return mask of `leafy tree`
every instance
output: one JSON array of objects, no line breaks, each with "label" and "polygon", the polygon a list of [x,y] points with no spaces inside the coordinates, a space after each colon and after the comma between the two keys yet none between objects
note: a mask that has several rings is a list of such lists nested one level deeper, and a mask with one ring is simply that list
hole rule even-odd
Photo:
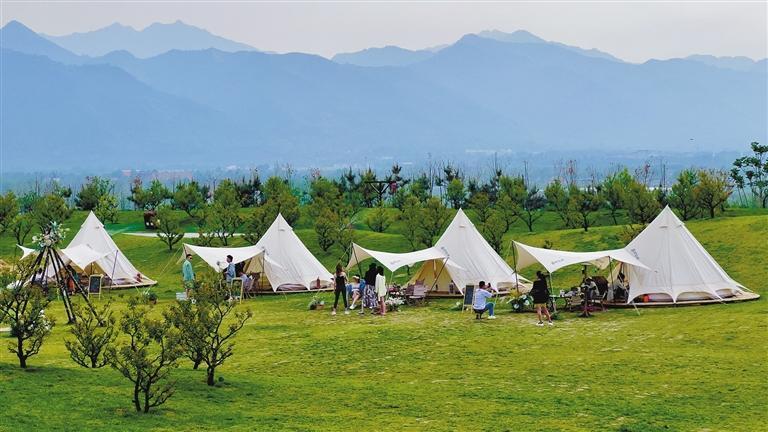
[{"label": "leafy tree", "polygon": [[261,206],[256,208],[244,219],[243,230],[243,236],[246,241],[251,244],[255,244],[267,230],[270,225],[274,220],[274,218],[269,212],[266,206]]},{"label": "leafy tree", "polygon": [[336,243],[342,248],[347,247],[345,243],[350,239],[351,231],[349,230],[352,213],[352,208],[342,200],[339,185],[319,176],[311,183],[310,188],[311,203],[309,211],[311,216],[315,219],[315,228],[318,238],[318,243],[322,250],[326,252]]},{"label": "leafy tree", "polygon": [[26,281],[31,269],[30,260],[20,262],[12,271],[0,274],[0,286],[4,287],[0,292],[0,322],[7,322],[10,326],[10,335],[15,340],[8,345],[9,351],[17,356],[20,368],[27,368],[27,359],[38,354],[45,338],[49,335],[54,324],[54,320],[46,316],[44,312],[51,300],[45,294],[39,285],[31,284]]},{"label": "leafy tree", "polygon": [[429,179],[426,173],[422,173],[422,174],[411,182],[410,193],[418,199],[422,204],[426,203],[427,199],[431,196],[431,184]]},{"label": "leafy tree", "polygon": [[278,177],[270,177],[265,183],[263,189],[263,196],[265,201],[264,205],[268,213],[275,216],[279,213],[283,215],[287,222],[292,225],[298,221],[300,214],[299,201],[297,197],[293,195],[287,181]]},{"label": "leafy tree", "polygon": [[214,202],[210,213],[208,222],[211,229],[209,231],[214,233],[224,246],[228,245],[228,240],[233,237],[237,229],[241,225],[242,221],[239,214],[240,204],[235,185],[229,180],[223,180],[218,186],[214,192]]},{"label": "leafy tree", "polygon": [[35,203],[41,198],[39,194],[34,191],[28,191],[17,198],[19,206],[21,212],[28,213],[32,212]]},{"label": "leafy tree", "polygon": [[158,208],[157,213],[154,218],[154,223],[158,230],[156,234],[169,248],[169,251],[173,251],[173,246],[182,240],[184,234],[181,225],[181,219],[168,205],[164,205]]},{"label": "leafy tree", "polygon": [[80,209],[88,211],[95,210],[103,196],[111,195],[114,189],[114,185],[110,179],[97,176],[87,177],[85,183],[81,186],[80,190],[75,197],[75,206]]},{"label": "leafy tree", "polygon": [[420,239],[425,246],[430,247],[434,245],[434,238],[442,232],[450,217],[450,213],[438,197],[430,197],[421,210],[422,215],[420,223],[421,232]]},{"label": "leafy tree", "polygon": [[517,205],[509,195],[502,193],[497,201],[495,208],[504,222],[505,226],[505,232],[509,231],[509,230],[518,217],[518,210]]},{"label": "leafy tree", "polygon": [[216,243],[216,235],[210,231],[210,223],[212,208],[213,207],[207,204],[199,208],[194,219],[197,229],[198,236],[194,241],[197,245],[210,247]]},{"label": "leafy tree", "polygon": [[603,181],[602,186],[602,190],[605,200],[605,204],[610,213],[614,224],[618,224],[617,218],[619,211],[625,208],[626,191],[628,187],[632,182],[632,178],[628,170],[625,168],[606,177]]},{"label": "leafy tree", "polygon": [[671,186],[670,204],[679,211],[682,218],[685,221],[689,220],[697,215],[699,211],[694,192],[695,188],[698,183],[698,173],[691,169],[685,169],[680,172],[675,183]]},{"label": "leafy tree", "polygon": [[0,195],[0,234],[5,232],[13,223],[14,219],[19,213],[19,204],[15,195],[12,191],[8,191],[5,195]]},{"label": "leafy tree", "polygon": [[421,202],[414,195],[408,195],[404,201],[403,207],[401,211],[400,219],[402,220],[404,228],[403,234],[409,242],[412,250],[416,250],[420,244],[421,238],[420,234],[421,230],[422,212]]},{"label": "leafy tree", "polygon": [[462,207],[466,198],[466,194],[463,181],[460,178],[456,177],[448,181],[446,189],[446,197],[449,202],[454,209],[457,209]]},{"label": "leafy tree", "polygon": [[505,232],[505,223],[502,216],[498,210],[492,210],[486,220],[487,221],[480,226],[480,230],[483,236],[498,254],[502,252],[502,248],[503,236]]},{"label": "leafy tree", "polygon": [[[177,327],[182,335],[182,346],[188,351],[198,348],[202,349],[202,361],[207,367],[207,384],[212,387],[215,382],[215,370],[233,355],[233,346],[232,340],[252,316],[252,312],[248,310],[242,311],[234,311],[238,303],[229,301],[227,289],[217,288],[218,284],[202,284],[195,294],[195,303],[191,306],[182,306],[178,303],[170,308],[166,314],[166,319]],[[188,321],[191,316],[192,320]]]},{"label": "leafy tree", "polygon": [[546,199],[535,185],[530,188],[524,189],[522,197],[518,197],[518,201],[513,208],[516,216],[524,222],[528,228],[530,232],[533,232],[533,227],[536,221],[542,217],[544,213],[544,209],[546,205]]},{"label": "leafy tree", "polygon": [[757,205],[764,208],[768,207],[768,145],[761,145],[757,142],[752,142],[750,146],[753,153],[752,155],[741,157],[735,160],[730,175],[736,186],[742,193],[746,186],[751,193],[753,198]]},{"label": "leafy tree", "polygon": [[240,204],[243,207],[250,207],[259,204],[261,190],[261,181],[258,172],[254,170],[249,179],[243,178],[238,182],[235,183],[235,187]]},{"label": "leafy tree", "polygon": [[366,219],[366,224],[370,227],[372,231],[380,233],[386,231],[393,221],[392,216],[388,213],[387,209],[382,206],[384,205],[380,205],[373,209]]},{"label": "leafy tree", "polygon": [[11,231],[15,238],[18,245],[24,245],[27,237],[33,228],[34,223],[30,214],[28,213],[22,213],[18,214],[14,217],[10,227]]},{"label": "leafy tree", "polygon": [[717,210],[726,203],[732,192],[732,186],[729,181],[728,176],[724,171],[716,170],[700,170],[698,174],[699,181],[693,190],[694,197],[700,208],[707,211],[710,218],[714,218]]},{"label": "leafy tree", "polygon": [[179,340],[182,350],[182,356],[187,357],[193,364],[193,369],[197,370],[202,363],[207,345],[205,338],[206,330],[204,320],[198,319],[199,308],[195,302],[189,301],[178,301],[164,312],[164,316],[173,326],[179,330]]},{"label": "leafy tree", "polygon": [[492,209],[490,204],[489,195],[485,192],[478,192],[472,196],[470,202],[470,206],[474,211],[480,225],[484,224],[490,216]]},{"label": "leafy tree", "polygon": [[128,309],[120,321],[120,330],[125,336],[122,343],[107,350],[107,357],[111,366],[133,383],[133,403],[137,412],[149,412],[150,408],[159,406],[166,402],[175,392],[175,382],[169,380],[170,373],[177,365],[177,359],[181,356],[182,352],[177,333],[169,321],[151,318],[146,307],[140,306],[140,300],[132,299],[128,305]]},{"label": "leafy tree", "polygon": [[631,223],[646,224],[650,223],[658,214],[660,210],[660,206],[658,201],[653,194],[643,183],[633,179],[632,183],[628,187],[626,191],[626,199],[625,203]]},{"label": "leafy tree", "polygon": [[330,210],[331,209],[326,207],[319,210],[315,219],[314,228],[317,235],[318,244],[323,251],[324,252],[328,252],[331,247],[336,243],[336,229],[339,223],[337,214]]},{"label": "leafy tree", "polygon": [[558,215],[566,228],[570,228],[574,226],[574,220],[570,204],[569,192],[563,185],[559,179],[555,179],[547,185],[544,192],[546,199],[550,206]]},{"label": "leafy tree", "polygon": [[94,210],[94,212],[99,219],[106,222],[117,223],[119,217],[117,196],[116,198],[113,194],[105,194],[100,197],[97,205]]},{"label": "leafy tree", "polygon": [[32,211],[33,219],[42,232],[53,222],[64,223],[71,215],[71,210],[67,205],[64,199],[57,195],[47,194],[36,201],[33,205]]},{"label": "leafy tree", "polygon": [[89,311],[73,305],[73,311],[76,319],[70,331],[74,339],[68,339],[64,342],[72,360],[79,365],[86,368],[100,368],[108,364],[106,353],[117,337],[115,325],[116,321],[107,303],[98,311],[96,316]]},{"label": "leafy tree", "polygon": [[365,207],[370,208],[376,203],[379,196],[377,189],[378,185],[371,183],[377,180],[376,174],[369,167],[366,171],[360,174],[360,191],[362,195],[362,199]]},{"label": "leafy tree", "polygon": [[173,201],[174,207],[184,211],[189,217],[195,217],[198,210],[205,206],[206,202],[202,189],[197,182],[191,181],[188,183],[180,184],[173,194]]},{"label": "leafy tree", "polygon": [[569,192],[569,206],[573,215],[575,215],[578,223],[586,232],[591,225],[595,222],[591,215],[599,210],[602,205],[602,197],[597,188],[590,186],[582,190],[575,186],[571,186]]},{"label": "leafy tree", "polygon": [[153,211],[166,200],[172,198],[170,191],[157,179],[153,179],[149,188],[144,189],[141,179],[137,177],[134,181],[131,187],[131,195],[129,198],[134,204],[137,209],[149,211]]}]

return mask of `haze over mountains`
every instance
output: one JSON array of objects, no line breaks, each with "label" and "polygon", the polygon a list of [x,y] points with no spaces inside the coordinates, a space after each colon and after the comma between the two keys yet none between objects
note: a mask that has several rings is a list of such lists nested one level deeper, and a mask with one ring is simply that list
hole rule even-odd
[{"label": "haze over mountains", "polygon": [[152,25],[142,31],[115,25],[94,32],[55,37],[39,35],[15,21],[0,30],[2,50],[2,134],[5,170],[30,163],[29,148],[35,148],[34,165],[58,164],[58,169],[85,163],[105,168],[196,167],[276,161],[322,165],[393,157],[401,161],[425,159],[427,153],[460,159],[468,151],[539,151],[573,149],[627,150],[642,149],[678,151],[743,149],[754,140],[765,142],[768,126],[766,102],[768,74],[766,61],[705,56],[630,64],[603,52],[546,41],[526,32],[505,33],[496,31],[467,35],[449,46],[417,51],[391,47],[337,55],[332,61],[312,54],[268,54],[181,23]]}]

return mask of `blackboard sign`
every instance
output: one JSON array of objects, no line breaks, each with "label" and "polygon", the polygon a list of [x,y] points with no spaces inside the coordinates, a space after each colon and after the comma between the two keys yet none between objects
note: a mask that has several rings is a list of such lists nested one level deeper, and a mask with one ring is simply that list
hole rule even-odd
[{"label": "blackboard sign", "polygon": [[101,294],[102,275],[90,275],[89,279],[88,294]]},{"label": "blackboard sign", "polygon": [[463,305],[465,309],[472,306],[474,294],[474,285],[467,285],[464,290],[464,296]]}]

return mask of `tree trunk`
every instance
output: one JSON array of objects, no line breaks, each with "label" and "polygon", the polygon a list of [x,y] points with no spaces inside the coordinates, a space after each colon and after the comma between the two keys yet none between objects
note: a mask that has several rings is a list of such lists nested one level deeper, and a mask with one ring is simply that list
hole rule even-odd
[{"label": "tree trunk", "polygon": [[150,406],[149,399],[149,390],[147,389],[143,391],[145,396],[144,408],[143,412],[148,414]]},{"label": "tree trunk", "polygon": [[137,412],[141,412],[141,408],[139,396],[139,389],[138,378],[136,384],[135,382],[134,391],[134,395],[133,400],[135,408]]},{"label": "tree trunk", "polygon": [[19,359],[20,367],[22,368],[27,368],[26,359],[27,358],[24,354],[23,349],[23,339],[20,338],[22,337],[17,337],[17,355]]},{"label": "tree trunk", "polygon": [[207,385],[210,386],[214,386],[214,380],[215,368],[209,366],[207,369]]},{"label": "tree trunk", "polygon": [[710,219],[713,219],[715,216],[715,207],[710,207]]}]

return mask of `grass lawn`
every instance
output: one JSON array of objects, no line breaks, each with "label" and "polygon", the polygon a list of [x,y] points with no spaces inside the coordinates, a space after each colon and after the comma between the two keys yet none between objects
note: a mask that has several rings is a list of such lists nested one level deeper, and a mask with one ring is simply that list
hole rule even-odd
[{"label": "grass lawn", "polygon": [[[433,301],[425,308],[408,308],[384,317],[330,316],[329,311],[306,311],[311,295],[265,296],[243,302],[255,315],[236,339],[235,355],[217,373],[224,379],[213,388],[205,385],[205,372],[193,370],[185,360],[174,373],[178,390],[166,405],[147,415],[133,413],[130,383],[109,368],[90,370],[78,367],[69,358],[62,341],[69,336],[61,303],[55,302],[50,312],[59,322],[28,371],[19,370],[15,356],[3,349],[0,353],[0,393],[3,403],[0,430],[296,430],[454,430],[565,431],[598,430],[621,431],[768,431],[765,397],[768,389],[768,218],[764,212],[687,223],[690,229],[730,275],[763,296],[760,300],[746,303],[640,310],[610,310],[585,321],[563,312],[555,327],[536,328],[533,314],[514,314],[504,307],[495,321],[475,321],[472,314],[451,311],[452,300]],[[169,254],[159,240],[118,234],[115,240],[139,269],[161,282],[155,289],[161,298],[152,313],[161,313],[179,289],[178,250]],[[554,218],[537,233],[514,228],[509,237],[538,247],[547,239],[557,248],[580,250],[621,246],[620,227],[597,227],[586,233],[576,230],[554,230]],[[383,249],[408,250],[408,244],[394,226],[389,233],[360,232],[359,243]],[[297,233],[327,266],[334,265],[343,251],[317,252],[311,227],[298,225]],[[565,269],[554,276],[557,287],[570,285],[578,276],[578,269]],[[0,236],[0,255],[8,261],[14,256],[13,239]],[[108,294],[118,311],[123,310],[131,290]],[[85,216],[78,213],[69,224],[77,228]],[[138,214],[130,214],[124,226],[135,225]]]}]

